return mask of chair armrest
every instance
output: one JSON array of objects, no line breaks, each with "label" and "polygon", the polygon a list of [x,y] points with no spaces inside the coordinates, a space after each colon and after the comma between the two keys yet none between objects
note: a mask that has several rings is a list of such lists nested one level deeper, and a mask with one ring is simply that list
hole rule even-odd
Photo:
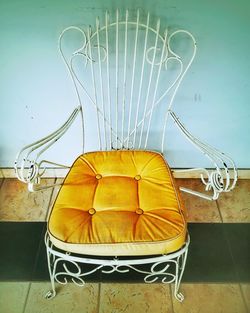
[{"label": "chair armrest", "polygon": [[66,132],[70,127],[76,118],[81,109],[80,105],[74,109],[74,110],[64,124],[55,131],[48,135],[37,141],[27,145],[20,150],[17,154],[14,167],[17,178],[21,181],[28,184],[28,188],[30,191],[34,191],[55,186],[53,185],[55,184],[38,188],[34,188],[34,184],[39,184],[41,176],[44,174],[45,170],[44,163],[51,164],[62,167],[67,168],[69,167],[67,166],[49,161],[43,160],[38,161],[42,154],[61,138]]},{"label": "chair armrest", "polygon": [[[196,148],[210,160],[214,167],[213,171],[201,168],[185,170],[182,171],[199,171],[203,172],[200,175],[202,181],[205,186],[205,190],[208,191],[212,190],[213,194],[211,195],[203,193],[198,192],[184,187],[180,187],[180,191],[181,190],[203,198],[211,200],[217,200],[221,192],[228,192],[232,190],[235,186],[238,178],[237,170],[234,161],[228,156],[222,152],[211,146],[203,142],[197,138],[192,135],[184,126],[174,112],[170,110],[169,113],[174,122],[181,132]],[[231,181],[230,178],[229,167],[233,173]]]}]

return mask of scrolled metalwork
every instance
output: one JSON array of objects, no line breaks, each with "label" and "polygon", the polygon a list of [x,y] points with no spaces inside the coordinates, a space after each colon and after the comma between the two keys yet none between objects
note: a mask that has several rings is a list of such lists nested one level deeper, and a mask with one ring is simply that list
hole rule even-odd
[{"label": "scrolled metalwork", "polygon": [[[235,186],[238,178],[237,169],[235,165],[233,160],[224,153],[209,145],[202,142],[197,138],[190,133],[181,122],[174,112],[170,110],[169,113],[171,117],[179,129],[187,139],[189,141],[208,158],[213,165],[215,169],[211,171],[209,171],[203,168],[197,168],[185,170],[181,170],[178,172],[197,171],[201,171],[201,180],[205,186],[205,190],[208,191],[212,190],[213,194],[212,196],[182,187],[180,188],[181,190],[209,200],[217,200],[221,192],[228,192],[232,190]],[[229,168],[232,168],[233,172],[233,176],[231,180],[229,172]]]},{"label": "scrolled metalwork", "polygon": [[42,160],[38,161],[42,154],[47,150],[61,138],[66,132],[70,127],[74,121],[81,110],[80,105],[74,109],[72,113],[69,117],[64,124],[55,131],[39,140],[27,145],[20,150],[17,155],[14,166],[15,172],[18,179],[23,182],[28,184],[29,190],[32,191],[38,190],[46,188],[54,187],[56,184],[46,186],[42,187],[33,187],[40,183],[40,178],[45,172],[44,163],[53,165],[59,167],[68,168],[68,166],[60,164],[46,160]]},{"label": "scrolled metalwork", "polygon": [[[83,287],[85,285],[85,281],[82,278],[81,268],[80,267],[76,262],[72,261],[67,261],[69,264],[66,264],[65,260],[61,258],[60,258],[56,260],[55,265],[54,263],[55,269],[58,265],[58,263],[63,262],[63,267],[64,271],[60,271],[54,274],[54,279],[59,283],[64,285],[68,283],[68,281],[67,277],[69,277],[73,283],[74,283],[79,286]],[[70,269],[68,267],[69,265],[72,267],[72,264],[75,271],[72,269]]]},{"label": "scrolled metalwork", "polygon": [[[104,45],[99,44],[93,41],[96,34],[92,35],[92,29],[89,25],[89,38],[87,38],[87,36],[84,30],[78,27],[74,26],[69,26],[71,27],[66,28],[61,34],[59,38],[59,50],[66,64],[71,64],[75,57],[84,57],[86,61],[85,66],[89,62],[94,62],[94,63],[98,62],[98,60],[93,58],[94,57],[90,56],[89,50],[92,49],[100,49],[103,51],[103,55],[101,59],[101,63],[105,61],[107,56],[107,51]],[[71,52],[71,56],[69,60],[70,61],[68,61],[65,53],[63,48],[62,47],[62,40],[67,32],[71,32],[69,31],[74,31],[78,32],[82,35],[83,41],[82,45],[78,48],[75,50]],[[73,71],[73,66],[72,69]]]},{"label": "scrolled metalwork", "polygon": [[176,279],[176,277],[174,273],[168,272],[169,269],[171,264],[173,264],[176,266],[177,266],[177,262],[174,260],[169,260],[171,261],[163,262],[165,261],[154,263],[151,267],[150,273],[144,278],[144,281],[147,283],[153,283],[160,279],[162,283],[171,283],[175,281]]},{"label": "scrolled metalwork", "polygon": [[[167,61],[168,57],[168,50],[167,46],[164,41],[163,46],[164,47],[158,47],[160,46],[155,47],[153,46],[147,49],[146,54],[146,59],[149,64],[157,66],[163,64]],[[155,54],[155,59],[158,59],[157,58],[157,52],[159,55],[160,59],[161,60],[157,62],[156,60],[153,61],[154,57],[153,57]],[[152,59],[150,59],[150,54],[153,54]],[[164,55],[163,56],[163,57],[160,56]]]},{"label": "scrolled metalwork", "polygon": [[[189,238],[188,236],[187,241],[183,248],[177,252],[169,255],[164,255],[154,258],[150,258],[123,260],[116,258],[112,260],[108,259],[98,259],[82,258],[68,252],[58,251],[53,245],[49,238],[49,234],[45,234],[45,242],[47,250],[48,265],[52,287],[52,290],[46,294],[46,299],[52,299],[56,294],[55,282],[65,285],[70,281],[79,286],[83,287],[85,284],[84,277],[93,273],[99,270],[106,274],[111,274],[115,272],[122,273],[127,273],[132,270],[144,275],[144,283],[153,283],[158,281],[162,283],[174,283],[175,289],[174,294],[177,300],[181,302],[184,298],[179,292],[179,286],[185,266],[189,242]],[[86,271],[80,265],[86,263],[92,265],[92,269]],[[143,264],[149,265],[149,269],[142,269],[139,267]],[[63,269],[59,268],[61,263]]]},{"label": "scrolled metalwork", "polygon": [[67,65],[67,60],[66,56],[62,47],[62,41],[66,33],[71,31],[75,31],[80,33],[82,37],[82,43],[79,48],[78,48],[70,53],[73,55],[76,55],[81,53],[85,50],[87,42],[87,37],[84,30],[78,27],[74,26],[70,26],[70,27],[65,28],[61,33],[59,37],[59,50],[61,54],[61,55],[66,63]]},{"label": "scrolled metalwork", "polygon": [[174,56],[180,59],[182,59],[180,55],[177,54],[172,46],[171,42],[173,41],[174,37],[175,37],[179,34],[184,34],[190,38],[192,42],[193,46],[193,52],[191,56],[190,62],[188,63],[188,67],[190,66],[195,56],[196,52],[196,41],[193,35],[189,32],[185,30],[180,29],[173,32],[171,34],[168,38],[167,44],[169,52]]},{"label": "scrolled metalwork", "polygon": [[110,274],[116,272],[121,273],[125,273],[129,272],[129,268],[126,268],[129,266],[123,265],[104,265],[104,269],[103,267],[102,272],[106,274]]},{"label": "scrolled metalwork", "polygon": [[[64,258],[56,258],[53,263],[53,274],[55,281],[59,283],[64,285],[68,283],[68,279],[69,279],[74,283],[79,286],[83,287],[85,284],[85,280],[84,282],[83,277],[91,274],[97,271],[103,267],[103,265],[98,265],[92,269],[87,271],[83,271],[79,264],[76,261],[72,260],[70,257],[66,259]],[[56,271],[57,267],[58,267],[61,261],[63,269],[57,272]],[[71,269],[68,268],[71,267]]]},{"label": "scrolled metalwork", "polygon": [[[176,261],[171,260],[169,261],[162,261],[154,263],[151,265],[150,270],[142,270],[137,267],[136,266],[127,264],[128,265],[105,265],[103,270],[102,268],[102,272],[106,274],[110,274],[114,272],[124,273],[128,273],[131,270],[146,275],[143,280],[147,283],[153,283],[159,280],[163,283],[170,283],[174,282],[176,278],[174,274],[173,273],[169,273],[168,270],[171,264],[177,265]],[[163,266],[162,268],[160,267]],[[108,267],[109,269],[106,268]]]},{"label": "scrolled metalwork", "polygon": [[[167,28],[163,34],[160,31],[160,20],[158,19],[155,27],[150,25],[150,13],[145,24],[138,9],[135,21],[129,15],[128,9],[123,19],[117,9],[114,21],[111,21],[108,11],[106,12],[104,25],[100,24],[99,18],[96,19],[96,24],[93,29],[89,25],[86,32],[78,27],[68,27],[61,35],[59,41],[59,50],[68,69],[75,88],[80,105],[81,103],[80,90],[82,90],[96,111],[97,121],[97,133],[100,150],[115,149],[128,149],[128,138],[133,137],[133,148],[141,149],[142,145],[147,146],[149,131],[154,110],[165,98],[169,103],[170,108],[181,81],[192,62],[196,51],[196,44],[194,38],[189,32],[182,30],[173,31],[169,36]],[[173,39],[180,33],[187,35],[193,40],[193,52],[190,59],[185,61],[185,67],[182,58],[175,50]],[[63,51],[61,42],[64,34],[70,30],[79,32],[82,36],[82,44],[74,51],[68,60]],[[174,62],[178,65],[176,76],[171,79],[166,89],[158,89],[162,69],[168,70],[168,65]],[[77,70],[74,61],[77,57],[84,58],[86,67],[90,62],[89,77],[93,80],[91,88],[91,80],[85,81]],[[149,63],[149,75],[144,74],[145,63]],[[133,105],[132,99],[136,98],[135,91],[139,93],[137,104]],[[139,114],[141,105],[146,107],[142,109],[143,117]],[[121,124],[117,121],[122,113]],[[132,119],[134,109],[136,111],[134,120]],[[112,57],[115,63],[109,63]],[[145,99],[140,95],[146,93]],[[128,93],[127,86],[131,84]],[[141,63],[142,69],[137,67]],[[112,103],[114,112],[112,117]],[[137,43],[141,42],[144,48]],[[148,92],[154,88],[154,92]],[[128,36],[128,29],[131,35]]]}]

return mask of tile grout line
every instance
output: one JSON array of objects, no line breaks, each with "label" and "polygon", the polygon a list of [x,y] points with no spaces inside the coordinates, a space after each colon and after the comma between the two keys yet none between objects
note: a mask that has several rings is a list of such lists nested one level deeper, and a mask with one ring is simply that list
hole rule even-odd
[{"label": "tile grout line", "polygon": [[97,309],[97,313],[100,313],[100,305],[101,291],[101,284],[99,281],[98,286],[98,300]]},{"label": "tile grout line", "polygon": [[39,259],[39,253],[40,251],[44,240],[43,235],[45,231],[47,226],[46,223],[44,223],[40,236],[39,244],[38,245],[36,254],[33,268],[31,275],[31,282],[33,282],[33,279],[35,271],[36,270]]},{"label": "tile grout line", "polygon": [[172,313],[175,313],[174,308],[173,300],[172,291],[172,285],[170,282],[169,287],[170,297],[171,305]]},{"label": "tile grout line", "polygon": [[22,313],[25,313],[27,305],[28,300],[31,287],[31,280],[29,283],[28,290],[26,295],[25,300],[23,307]]},{"label": "tile grout line", "polygon": [[0,181],[0,188],[1,188],[5,179],[3,177]]},{"label": "tile grout line", "polygon": [[226,233],[225,225],[229,224],[227,223],[222,223],[223,226],[222,227],[223,233],[225,237],[225,238],[229,251],[233,264],[235,273],[237,277],[238,282],[240,282],[240,278],[237,267],[233,253],[230,242],[227,236],[227,231]]},{"label": "tile grout line", "polygon": [[220,204],[219,206],[218,200],[215,200],[218,211],[220,216],[221,222],[222,223],[224,223],[223,217],[220,209]]}]

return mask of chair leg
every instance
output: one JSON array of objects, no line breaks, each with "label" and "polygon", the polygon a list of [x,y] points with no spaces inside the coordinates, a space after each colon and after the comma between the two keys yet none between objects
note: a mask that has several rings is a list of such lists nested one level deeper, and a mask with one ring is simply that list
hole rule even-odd
[{"label": "chair leg", "polygon": [[176,263],[176,277],[174,287],[174,295],[176,299],[180,302],[183,302],[184,298],[184,296],[179,290],[181,282],[185,267],[187,258],[188,249],[186,249],[182,255],[178,256]]},{"label": "chair leg", "polygon": [[50,249],[49,242],[48,237],[47,239],[45,235],[45,242],[47,254],[48,269],[49,271],[50,278],[52,289],[48,291],[45,295],[45,298],[49,300],[54,298],[56,296],[55,283],[55,266],[56,268],[55,260],[55,256],[52,254],[50,252],[49,247]]}]

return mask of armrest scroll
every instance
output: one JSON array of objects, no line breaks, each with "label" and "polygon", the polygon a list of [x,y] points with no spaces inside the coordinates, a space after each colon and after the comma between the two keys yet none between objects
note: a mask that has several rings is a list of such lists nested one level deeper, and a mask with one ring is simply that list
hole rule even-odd
[{"label": "armrest scroll", "polygon": [[[28,184],[30,191],[34,191],[40,188],[34,188],[33,184],[39,184],[41,176],[44,174],[45,170],[44,163],[50,164],[66,168],[68,168],[68,166],[56,163],[50,161],[44,160],[39,161],[39,159],[44,152],[48,149],[55,143],[65,134],[72,124],[76,118],[81,109],[81,106],[76,107],[67,120],[62,126],[52,133],[48,135],[37,141],[27,145],[21,149],[18,153],[16,157],[14,166],[16,175],[19,180],[23,182]],[[50,186],[46,186],[46,188],[55,186],[54,185]]]},{"label": "armrest scroll", "polygon": [[[238,178],[237,169],[233,160],[228,156],[224,153],[194,137],[185,127],[181,122],[174,112],[170,110],[169,113],[174,122],[183,135],[203,154],[210,160],[215,169],[210,171],[205,169],[190,169],[185,171],[203,171],[200,175],[202,181],[205,186],[205,190],[208,191],[213,190],[213,195],[204,194],[185,188],[181,187],[180,190],[211,200],[216,200],[221,192],[228,192],[232,190],[235,186]],[[232,180],[230,177],[229,168],[232,170],[233,174]]]}]

